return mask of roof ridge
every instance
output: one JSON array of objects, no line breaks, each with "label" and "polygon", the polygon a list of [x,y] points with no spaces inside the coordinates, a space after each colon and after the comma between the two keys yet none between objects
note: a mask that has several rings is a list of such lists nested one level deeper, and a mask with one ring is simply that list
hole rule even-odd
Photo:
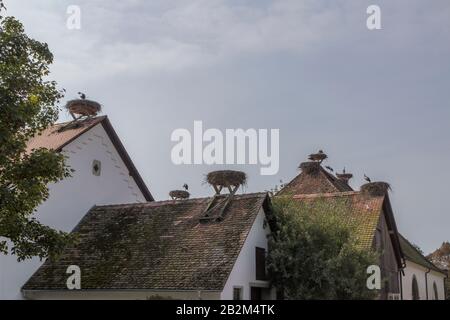
[{"label": "roof ridge", "polygon": [[[81,119],[80,122],[82,123],[86,121],[90,121],[95,120],[107,118],[107,115],[100,115],[98,116],[97,116],[85,119]],[[72,122],[74,122],[74,120],[67,120],[69,121],[57,122],[49,126],[50,127],[55,126],[59,126],[66,125]]]},{"label": "roof ridge", "polygon": [[[104,205],[95,205],[95,208],[102,208],[119,207],[128,206],[126,207],[151,206],[158,206],[166,204],[175,204],[191,202],[197,202],[211,199],[214,195],[208,197],[188,198],[190,199],[173,200],[169,199],[157,201],[142,202],[130,203],[110,204]],[[236,194],[232,197],[239,199],[246,198],[254,198],[266,196],[269,193],[265,192],[253,192],[255,193]],[[226,197],[229,194],[222,194],[218,196]]]},{"label": "roof ridge", "polygon": [[323,193],[307,194],[298,194],[293,196],[294,199],[313,198],[322,197],[337,197],[341,196],[354,195],[361,194],[361,192],[359,191],[344,191],[342,192]]},{"label": "roof ridge", "polygon": [[[416,253],[420,255],[421,259],[422,258],[433,267],[436,268],[433,270],[440,272],[445,273],[445,271],[438,267],[431,261],[422,253],[417,249],[416,245],[411,242],[399,232],[399,237],[403,239],[409,247],[413,249]],[[415,263],[420,264],[417,262],[413,261],[411,262]],[[403,253],[405,254],[404,251]],[[433,268],[428,268],[431,269]],[[411,260],[413,260],[412,258]],[[429,267],[428,265],[427,267]]]}]

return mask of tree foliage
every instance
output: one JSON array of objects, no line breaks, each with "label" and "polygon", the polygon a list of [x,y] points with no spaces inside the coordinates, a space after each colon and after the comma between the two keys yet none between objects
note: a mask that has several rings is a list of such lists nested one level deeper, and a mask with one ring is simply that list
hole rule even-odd
[{"label": "tree foliage", "polygon": [[358,245],[353,228],[346,223],[344,218],[349,205],[344,201],[339,200],[327,201],[299,202],[289,197],[275,197],[273,203],[274,212],[277,222],[277,229],[269,240],[268,270],[273,284],[284,293],[285,298],[290,299],[370,299],[375,297],[377,293],[366,289],[366,281],[368,276],[366,272],[368,266],[376,263],[376,254]]},{"label": "tree foliage", "polygon": [[46,149],[27,151],[26,144],[29,139],[56,121],[59,110],[57,105],[62,96],[62,92],[56,89],[56,82],[47,80],[53,57],[47,45],[27,36],[21,23],[13,17],[3,17],[4,7],[0,0],[0,195],[0,253],[6,254],[13,253],[21,260],[37,256],[42,258],[56,254],[70,239],[68,235],[43,225],[33,217],[36,207],[48,197],[48,184],[59,181],[70,175],[70,170],[65,166],[63,155]]}]

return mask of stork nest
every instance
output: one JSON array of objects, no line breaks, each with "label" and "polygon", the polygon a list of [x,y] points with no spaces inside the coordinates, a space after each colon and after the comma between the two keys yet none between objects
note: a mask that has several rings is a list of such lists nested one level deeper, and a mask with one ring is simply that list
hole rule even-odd
[{"label": "stork nest", "polygon": [[188,199],[190,197],[190,193],[188,191],[182,190],[173,190],[169,192],[169,196],[173,199],[175,200],[182,199]]},{"label": "stork nest", "polygon": [[319,163],[314,161],[309,161],[311,162],[304,162],[300,164],[299,168],[306,174],[312,174],[310,175],[317,174],[320,170],[320,165]]},{"label": "stork nest", "polygon": [[353,174],[349,173],[338,173],[336,174],[337,178],[348,181],[349,180],[353,177]]},{"label": "stork nest", "polygon": [[244,172],[231,170],[220,170],[211,172],[206,175],[206,182],[214,186],[220,186],[226,188],[230,187],[234,187],[242,185],[246,185],[247,180],[247,176]]},{"label": "stork nest", "polygon": [[388,183],[384,182],[370,182],[372,183],[367,183],[361,186],[361,192],[373,196],[384,196],[390,189],[391,191],[391,187]]},{"label": "stork nest", "polygon": [[84,99],[74,99],[76,100],[71,100],[66,103],[66,109],[70,112],[74,114],[79,114],[85,116],[94,116],[98,114],[101,110],[101,106],[98,102],[90,100]]},{"label": "stork nest", "polygon": [[312,161],[322,162],[324,160],[328,158],[328,157],[325,153],[321,152],[317,153],[314,153],[309,155],[308,159]]}]

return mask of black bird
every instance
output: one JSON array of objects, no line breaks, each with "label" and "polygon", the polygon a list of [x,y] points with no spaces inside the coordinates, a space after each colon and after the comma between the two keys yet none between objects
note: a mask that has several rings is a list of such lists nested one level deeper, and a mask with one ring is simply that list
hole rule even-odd
[{"label": "black bird", "polygon": [[188,188],[188,185],[185,183],[183,186],[183,187],[187,192]]},{"label": "black bird", "polygon": [[329,166],[325,166],[325,168],[332,172],[334,172],[333,168],[332,168]]},{"label": "black bird", "polygon": [[79,95],[81,99],[84,99],[82,100],[86,99],[86,95],[83,93],[82,92],[78,92]]},{"label": "black bird", "polygon": [[364,174],[364,178],[367,182],[371,183],[371,179],[367,176],[365,175],[367,174]]}]

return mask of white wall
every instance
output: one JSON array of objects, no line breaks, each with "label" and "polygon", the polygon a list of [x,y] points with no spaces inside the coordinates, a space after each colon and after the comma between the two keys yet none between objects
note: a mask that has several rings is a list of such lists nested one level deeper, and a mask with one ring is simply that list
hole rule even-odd
[{"label": "white wall", "polygon": [[[413,262],[406,260],[406,266],[404,270],[405,274],[402,278],[403,298],[405,300],[412,300],[412,283],[413,275],[415,275],[418,283],[419,295],[420,300],[425,300],[427,299],[425,274],[428,269],[424,267]],[[444,279],[446,277],[442,274],[431,270],[427,277],[428,281],[428,299],[433,300],[434,296],[433,285],[435,281],[438,289],[438,300],[444,300],[445,298]]]},{"label": "white wall", "polygon": [[[68,157],[67,164],[75,170],[72,177],[50,186],[50,198],[38,208],[36,216],[42,223],[64,231],[71,231],[93,205],[125,203],[145,202],[145,199],[127,169],[100,123],[93,128],[76,139],[65,147],[62,152]],[[8,256],[0,255],[0,299],[22,299],[20,292],[21,287],[41,264],[38,258],[19,263],[14,256]],[[92,163],[93,159],[101,161],[101,176],[92,175]]]},{"label": "white wall", "polygon": [[[269,284],[265,281],[256,280],[256,271],[255,248],[258,247],[268,249],[268,243],[267,236],[270,232],[269,224],[264,225],[265,215],[263,209],[261,209],[257,216],[238,257],[227,281],[221,294],[220,298],[228,300],[233,298],[233,287],[237,286],[243,288],[243,299],[246,300],[250,299],[250,284],[252,283],[258,285],[265,285]],[[271,288],[269,296],[264,298],[275,299],[275,289]]]}]

